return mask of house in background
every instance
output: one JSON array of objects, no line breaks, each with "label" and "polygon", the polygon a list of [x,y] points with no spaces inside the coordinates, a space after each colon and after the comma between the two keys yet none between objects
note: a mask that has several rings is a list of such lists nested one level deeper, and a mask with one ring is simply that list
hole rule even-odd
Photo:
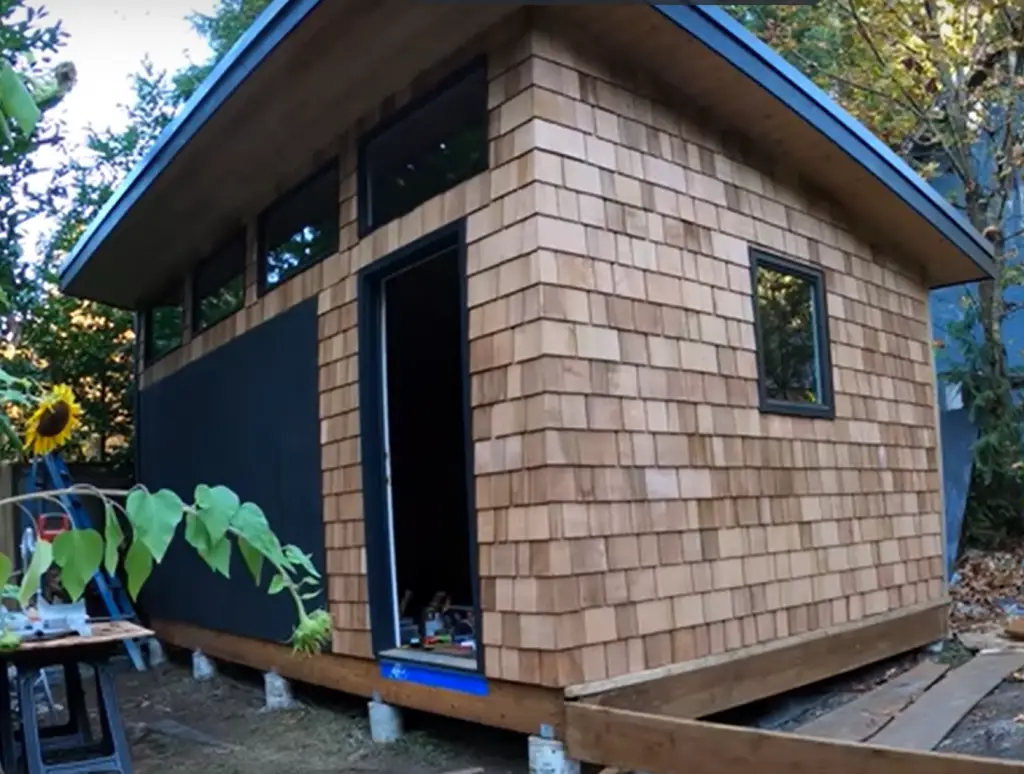
[{"label": "house in background", "polygon": [[138,311],[139,325],[138,477],[143,483],[188,494],[198,482],[224,483],[263,507],[282,539],[302,545],[324,571],[334,630],[329,653],[295,660],[283,644],[292,614],[286,601],[253,589],[239,562],[231,580],[213,578],[187,547],[176,546],[151,580],[144,603],[166,642],[339,690],[528,733],[566,737],[566,702],[581,698],[695,718],[794,688],[930,642],[945,633],[947,603],[938,447],[927,301],[929,288],[981,279],[991,274],[990,248],[934,190],[806,80],[720,10],[698,6],[597,6],[278,0],[232,50],[84,235],[61,273],[65,292]]},{"label": "house in background", "polygon": [[[949,326],[963,319],[962,303],[966,295],[977,296],[977,282],[935,288],[929,295],[929,312],[935,341],[941,345],[935,353],[940,429],[944,499],[947,576],[952,577],[963,528],[973,463],[972,447],[978,436],[978,429],[973,423],[958,386],[943,375],[957,360],[959,353],[949,334]],[[1024,254],[1024,188],[1018,179],[1014,185],[1014,194],[1007,201],[1004,232],[1013,236],[1007,243],[1007,254],[1020,261]],[[1015,367],[1024,366],[1024,316],[1018,313],[1008,319],[1003,332],[1009,365]],[[938,176],[932,183],[945,198],[956,198],[959,182],[952,174]],[[1016,304],[1024,304],[1024,287],[1011,287],[1005,291],[1006,300]],[[988,162],[983,158],[975,158],[980,173]]]}]

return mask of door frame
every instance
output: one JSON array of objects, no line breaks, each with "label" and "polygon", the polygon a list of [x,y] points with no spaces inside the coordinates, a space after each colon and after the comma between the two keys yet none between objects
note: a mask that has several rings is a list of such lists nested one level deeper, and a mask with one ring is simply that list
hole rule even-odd
[{"label": "door frame", "polygon": [[386,405],[384,391],[384,331],[381,324],[384,281],[445,250],[454,248],[460,277],[459,288],[464,444],[467,509],[465,516],[469,523],[469,566],[474,616],[476,671],[484,672],[484,663],[478,551],[478,529],[475,499],[474,464],[471,420],[466,254],[466,221],[462,218],[428,234],[366,266],[357,273],[357,320],[359,413],[366,557],[372,651],[375,659],[398,644],[397,619],[397,595],[393,580],[392,528],[389,501],[388,463],[385,457]]}]

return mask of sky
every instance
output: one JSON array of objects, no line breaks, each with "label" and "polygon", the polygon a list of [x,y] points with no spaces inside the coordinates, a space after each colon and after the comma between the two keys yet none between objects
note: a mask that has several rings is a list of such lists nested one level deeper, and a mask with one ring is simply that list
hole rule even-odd
[{"label": "sky", "polygon": [[[66,119],[68,139],[75,143],[81,141],[89,124],[98,128],[124,125],[122,106],[130,102],[132,94],[130,77],[147,54],[158,68],[174,70],[191,60],[202,62],[211,54],[204,40],[192,30],[185,17],[194,11],[210,13],[216,0],[36,0],[48,10],[50,20],[61,20],[70,38],[58,57],[76,64],[78,81],[74,89],[52,113]],[[27,228],[26,252],[32,255],[39,233],[47,225],[37,221]]]}]

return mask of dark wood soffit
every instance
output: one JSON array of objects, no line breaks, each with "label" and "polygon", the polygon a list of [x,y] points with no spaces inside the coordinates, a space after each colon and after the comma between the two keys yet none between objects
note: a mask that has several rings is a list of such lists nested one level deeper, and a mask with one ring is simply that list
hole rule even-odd
[{"label": "dark wood soffit", "polygon": [[658,83],[665,93],[677,95],[676,105],[686,104],[691,114],[746,137],[764,157],[774,159],[782,172],[794,172],[824,191],[848,214],[850,225],[858,238],[920,268],[930,285],[938,286],[982,278],[980,269],[936,229],[854,159],[742,73],[645,4],[603,7],[601,13],[592,13],[590,8],[567,6],[545,8],[540,23],[570,37],[575,44]]},{"label": "dark wood soffit", "polygon": [[479,5],[411,3],[406,0],[334,0],[321,4],[301,26],[282,43],[196,135],[114,231],[82,271],[75,288],[78,294],[129,308],[142,302],[175,273],[179,273],[215,246],[228,232],[256,216],[263,207],[339,150],[339,138],[357,118],[371,110],[388,95],[405,87],[416,75],[519,7],[513,4],[483,4]]}]

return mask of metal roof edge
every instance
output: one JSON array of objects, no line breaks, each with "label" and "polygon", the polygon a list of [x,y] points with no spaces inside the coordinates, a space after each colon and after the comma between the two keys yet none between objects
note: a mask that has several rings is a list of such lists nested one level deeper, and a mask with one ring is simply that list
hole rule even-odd
[{"label": "metal roof edge", "polygon": [[61,291],[66,289],[102,242],[180,151],[281,41],[296,28],[320,0],[274,0],[261,14],[218,63],[175,118],[163,131],[153,146],[122,182],[94,218],[61,266],[59,280]]},{"label": "metal roof edge", "polygon": [[652,4],[656,10],[704,45],[724,58],[734,67],[789,107],[795,113],[867,170],[916,212],[933,224],[936,229],[970,259],[986,276],[994,276],[993,246],[940,194],[872,133],[832,100],[805,76],[720,7],[701,5]]}]

